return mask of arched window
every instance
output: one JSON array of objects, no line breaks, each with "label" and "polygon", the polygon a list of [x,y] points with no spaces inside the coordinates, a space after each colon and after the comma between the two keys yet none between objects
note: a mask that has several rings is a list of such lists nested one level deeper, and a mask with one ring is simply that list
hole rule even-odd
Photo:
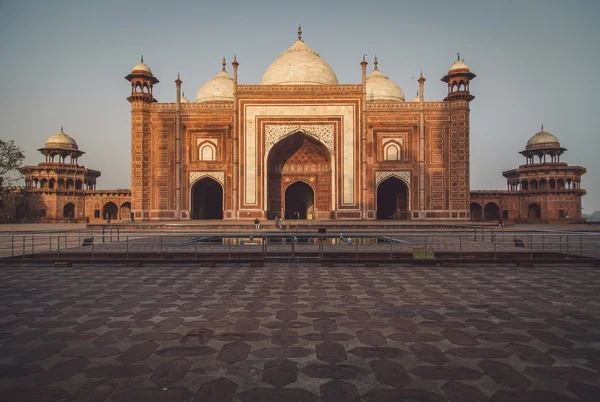
[{"label": "arched window", "polygon": [[204,142],[199,145],[199,160],[206,161],[214,161],[216,158],[216,150],[213,144],[208,142]]},{"label": "arched window", "polygon": [[539,189],[538,188],[538,184],[537,180],[533,179],[535,180],[531,180],[530,185],[530,189],[535,190]]},{"label": "arched window", "polygon": [[58,188],[60,189],[64,189],[65,187],[65,183],[64,179],[59,179],[58,182]]},{"label": "arched window", "polygon": [[524,179],[521,183],[521,189],[524,190],[529,190],[529,183],[525,180]]},{"label": "arched window", "polygon": [[550,189],[556,189],[556,180],[554,179],[550,179],[549,181],[550,187]]},{"label": "arched window", "polygon": [[395,142],[391,142],[387,144],[386,144],[384,148],[384,160],[401,160],[401,149],[400,145]]},{"label": "arched window", "polygon": [[539,182],[539,188],[540,190],[544,190],[547,189],[548,185],[547,181],[545,179],[541,179]]},{"label": "arched window", "polygon": [[565,184],[563,179],[558,179],[557,182],[557,189],[563,189],[565,188]]},{"label": "arched window", "polygon": [[40,180],[40,188],[44,189],[48,188],[48,180],[44,178]]},{"label": "arched window", "polygon": [[49,186],[47,186],[51,189],[54,189],[55,187],[55,182],[56,182],[54,178],[51,178],[49,181]]},{"label": "arched window", "polygon": [[66,182],[66,188],[69,189],[73,189],[74,187],[74,181],[72,179],[68,179]]},{"label": "arched window", "polygon": [[465,85],[464,81],[461,80],[459,84],[458,90],[460,91],[464,91],[465,89]]},{"label": "arched window", "polygon": [[77,181],[76,179],[75,185],[75,189],[81,190],[82,188],[82,181],[78,179]]}]

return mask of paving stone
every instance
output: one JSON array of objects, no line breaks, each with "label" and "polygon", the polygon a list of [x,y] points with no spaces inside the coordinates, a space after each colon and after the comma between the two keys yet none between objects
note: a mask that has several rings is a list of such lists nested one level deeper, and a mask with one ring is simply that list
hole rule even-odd
[{"label": "paving stone", "polygon": [[73,328],[74,331],[89,331],[97,329],[104,325],[108,322],[110,321],[110,319],[106,317],[97,317],[99,318],[94,318],[86,321],[74,327]]},{"label": "paving stone", "polygon": [[300,370],[309,377],[316,378],[346,379],[351,379],[363,377],[369,373],[367,370],[357,366],[347,365],[328,365],[318,364],[314,363]]},{"label": "paving stone", "polygon": [[220,378],[204,383],[200,388],[194,400],[196,402],[231,402],[237,388],[237,384],[236,383],[225,378]]},{"label": "paving stone", "polygon": [[217,353],[217,351],[211,347],[201,346],[195,347],[170,347],[157,351],[156,354],[162,357],[176,357],[199,356],[206,356],[211,355]]},{"label": "paving stone", "polygon": [[483,374],[482,372],[463,366],[456,366],[446,365],[444,366],[418,366],[409,370],[411,374],[413,374],[428,380],[478,380]]},{"label": "paving stone", "polygon": [[507,358],[513,354],[504,350],[491,348],[453,348],[445,351],[445,354],[464,358],[491,359]]},{"label": "paving stone", "polygon": [[573,394],[581,400],[585,401],[596,402],[600,393],[600,387],[595,385],[588,384],[575,381],[571,381],[566,388],[566,390]]},{"label": "paving stone", "polygon": [[196,344],[203,344],[207,342],[210,338],[214,332],[213,330],[206,328],[201,328],[190,331],[184,336],[180,342],[187,345],[192,346]]},{"label": "paving stone", "polygon": [[130,365],[126,366],[118,365],[111,365],[107,364],[88,368],[82,371],[88,378],[132,378],[152,372],[152,370],[146,366],[142,365]]},{"label": "paving stone", "polygon": [[307,390],[302,388],[253,388],[244,392],[237,394],[236,398],[243,402],[279,402],[283,401],[296,402],[320,402],[320,398],[319,398]]},{"label": "paving stone", "polygon": [[470,347],[479,345],[479,343],[476,339],[464,332],[459,330],[449,328],[442,331],[441,330],[441,334],[445,337],[452,343],[459,346]]},{"label": "paving stone", "polygon": [[592,348],[577,348],[573,349],[563,348],[551,348],[546,351],[546,354],[560,357],[564,359],[589,359],[600,358],[600,349]]},{"label": "paving stone", "polygon": [[234,331],[239,332],[251,332],[255,331],[259,328],[260,322],[258,319],[250,318],[242,318],[238,320],[237,320],[234,326]]},{"label": "paving stone", "polygon": [[314,320],[313,323],[313,328],[315,331],[326,332],[333,332],[337,330],[337,328],[336,321],[332,319],[326,318],[319,318],[321,319]]},{"label": "paving stone", "polygon": [[329,382],[321,385],[320,387],[322,402],[360,402],[360,397],[357,389],[355,385],[343,381],[337,380],[333,380]]},{"label": "paving stone", "polygon": [[553,391],[498,391],[490,398],[490,402],[574,402],[575,399],[560,394]]},{"label": "paving stone", "polygon": [[261,358],[288,358],[305,357],[313,353],[311,350],[301,347],[275,347],[273,348],[266,348],[257,350],[250,353],[254,356]]},{"label": "paving stone", "polygon": [[358,347],[348,351],[348,353],[364,358],[383,358],[394,359],[406,357],[409,353],[403,350],[397,348],[385,347]]},{"label": "paving stone", "polygon": [[466,384],[459,381],[450,381],[442,386],[442,391],[449,397],[452,402],[488,402],[489,400],[479,389],[471,385]]},{"label": "paving stone", "polygon": [[176,317],[171,317],[161,321],[153,327],[153,331],[160,332],[166,332],[171,331],[175,329],[181,325],[184,321],[182,318]]},{"label": "paving stone", "polygon": [[280,296],[279,301],[281,303],[289,303],[287,304],[297,303],[298,301],[298,297],[293,295],[282,295],[284,296]]},{"label": "paving stone", "polygon": [[262,381],[279,388],[289,384],[295,382],[297,378],[297,363],[283,358],[279,358],[265,363],[262,377]]},{"label": "paving stone", "polygon": [[311,311],[313,312],[308,312],[300,314],[301,316],[309,318],[331,318],[340,317],[344,315],[345,314],[340,313],[325,311]]},{"label": "paving stone", "polygon": [[228,327],[232,325],[232,323],[225,321],[186,321],[188,322],[184,322],[183,326],[193,328],[216,328],[218,329]]},{"label": "paving stone", "polygon": [[521,390],[526,390],[533,383],[526,377],[517,371],[508,364],[492,360],[486,359],[481,361],[477,364],[484,372],[488,376],[498,383],[511,388]]},{"label": "paving stone", "polygon": [[412,380],[402,364],[396,361],[385,359],[378,359],[370,362],[370,364],[376,379],[379,382],[394,387],[401,388],[413,382]]},{"label": "paving stone", "polygon": [[51,402],[58,401],[69,396],[69,395],[62,387],[12,387],[6,390],[2,390],[0,396],[4,401],[27,402]]},{"label": "paving stone", "polygon": [[357,336],[361,343],[376,347],[384,345],[388,342],[381,333],[381,332],[366,328],[356,332]]},{"label": "paving stone", "polygon": [[145,342],[143,343],[135,344],[131,346],[117,358],[117,361],[125,365],[145,360],[147,358],[158,348],[158,344],[153,342]]},{"label": "paving stone", "polygon": [[520,359],[537,364],[551,366],[556,360],[547,355],[542,353],[537,349],[531,346],[514,343],[509,343],[505,348],[506,350],[514,352]]},{"label": "paving stone", "polygon": [[553,318],[549,318],[544,321],[566,332],[579,333],[585,333],[589,331],[589,330],[580,325],[573,323],[569,321],[560,319]]},{"label": "paving stone", "polygon": [[122,353],[120,349],[113,347],[76,347],[74,348],[65,349],[59,352],[60,355],[66,357],[73,357],[92,358],[96,357],[101,358],[108,357]]},{"label": "paving stone", "polygon": [[358,309],[350,309],[352,310],[348,310],[347,314],[348,316],[351,320],[360,321],[367,321],[371,318],[368,312],[364,310]]},{"label": "paving stone", "polygon": [[436,342],[445,338],[441,335],[432,333],[394,333],[387,336],[387,338],[400,342]]},{"label": "paving stone", "polygon": [[434,321],[442,321],[446,319],[444,316],[436,312],[432,311],[424,310],[426,311],[419,311],[418,315],[422,317],[427,320]]},{"label": "paving stone", "polygon": [[245,360],[248,356],[251,346],[245,343],[241,342],[234,342],[226,345],[222,348],[217,358],[217,359],[230,364],[234,364],[240,361]]},{"label": "paving stone", "polygon": [[536,329],[532,329],[526,332],[543,342],[553,346],[564,347],[569,348],[573,346],[573,343],[551,332]]},{"label": "paving stone", "polygon": [[115,329],[117,330],[112,330],[105,333],[96,339],[92,342],[95,346],[99,347],[106,346],[117,343],[125,338],[131,334],[131,331],[128,329]]},{"label": "paving stone", "polygon": [[561,379],[571,381],[594,381],[598,380],[599,376],[598,372],[583,369],[578,367],[526,367],[523,371],[524,374],[530,377],[538,377],[552,379]]},{"label": "paving stone", "polygon": [[52,342],[57,341],[74,342],[78,342],[89,341],[98,337],[96,334],[87,332],[56,332],[40,336],[42,340]]},{"label": "paving stone", "polygon": [[169,388],[165,390],[159,389],[155,387],[148,387],[144,388],[136,388],[110,396],[113,402],[129,402],[133,401],[154,402],[178,402],[183,401],[193,396],[193,395],[188,389],[181,387]]},{"label": "paving stone", "polygon": [[271,340],[271,344],[279,346],[290,346],[298,343],[298,336],[296,331],[284,330],[280,330],[272,332]]},{"label": "paving stone", "polygon": [[139,333],[129,336],[129,339],[136,341],[158,341],[156,342],[167,341],[179,340],[183,337],[181,334],[174,332],[142,332],[144,333]]},{"label": "paving stone", "polygon": [[49,332],[47,329],[35,329],[20,333],[18,337],[12,337],[2,342],[4,346],[12,346],[24,344],[32,341]]},{"label": "paving stone", "polygon": [[179,358],[161,363],[159,367],[154,372],[149,379],[159,387],[166,387],[171,384],[183,379],[192,365],[191,361],[184,358]]},{"label": "paving stone", "polygon": [[117,382],[111,379],[105,379],[98,381],[81,385],[65,402],[103,402],[118,386]]},{"label": "paving stone", "polygon": [[296,321],[271,321],[262,325],[265,327],[271,329],[298,329],[310,326],[311,324],[306,322]]},{"label": "paving stone", "polygon": [[37,365],[15,365],[8,364],[4,365],[0,365],[0,378],[16,378],[30,375],[39,373],[44,371],[41,366]]},{"label": "paving stone", "polygon": [[346,352],[344,346],[340,344],[332,342],[324,342],[317,345],[316,348],[317,359],[332,364],[338,363],[347,360]]},{"label": "paving stone", "polygon": [[72,360],[62,361],[56,364],[46,371],[33,379],[37,386],[41,387],[49,385],[57,382],[64,381],[70,378],[86,367],[90,363],[84,359],[70,359]]},{"label": "paving stone", "polygon": [[419,360],[419,361],[439,365],[444,364],[448,362],[449,360],[436,346],[421,342],[417,342],[409,347],[412,352]]},{"label": "paving stone", "polygon": [[26,352],[26,348],[22,347],[6,347],[0,346],[0,355],[3,359],[4,358],[24,353]]},{"label": "paving stone", "polygon": [[27,325],[31,328],[47,328],[45,329],[54,328],[63,328],[72,327],[78,324],[76,323],[78,322],[71,321],[49,320],[47,321],[43,321],[31,322]]},{"label": "paving stone", "polygon": [[[585,334],[578,334],[566,333],[565,338],[578,342],[591,343],[600,343],[600,333],[596,333],[592,334],[593,333]],[[563,346],[561,345],[555,345],[558,346]]]},{"label": "paving stone", "polygon": [[418,325],[414,323],[411,319],[398,317],[396,317],[389,320],[389,323],[397,330],[402,332],[417,333],[419,329]]},{"label": "paving stone", "polygon": [[474,327],[481,331],[488,332],[492,332],[496,333],[499,332],[503,332],[503,329],[489,321],[482,319],[470,318],[472,319],[467,319],[466,321]]},{"label": "paving stone", "polygon": [[127,320],[119,320],[113,321],[104,325],[110,328],[115,328],[132,329],[147,328],[153,326],[155,322],[145,320],[141,321]]},{"label": "paving stone", "polygon": [[477,335],[476,338],[479,339],[484,340],[488,342],[505,343],[516,342],[528,342],[534,339],[532,336],[521,334],[511,333],[506,332],[502,333],[486,333]]},{"label": "paving stone", "polygon": [[373,389],[362,396],[368,402],[446,402],[447,398],[427,390],[419,389],[404,389],[400,390],[396,389]]},{"label": "paving stone", "polygon": [[45,343],[29,351],[22,355],[15,357],[14,359],[17,363],[22,364],[27,364],[32,362],[39,361],[43,360],[59,352],[67,347],[67,344],[63,342],[53,342],[49,343]]}]

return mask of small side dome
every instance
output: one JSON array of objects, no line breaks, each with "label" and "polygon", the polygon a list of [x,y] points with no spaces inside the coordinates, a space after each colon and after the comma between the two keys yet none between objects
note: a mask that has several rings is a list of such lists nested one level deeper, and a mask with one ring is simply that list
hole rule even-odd
[{"label": "small side dome", "polygon": [[268,67],[263,76],[261,82],[262,85],[338,85],[338,80],[336,75],[332,68],[313,50],[308,47],[301,38],[302,31],[299,26],[298,35],[298,40]]},{"label": "small side dome", "polygon": [[196,102],[234,102],[233,91],[234,83],[232,78],[228,74],[225,69],[226,63],[223,57],[222,67],[222,71],[216,76],[201,87],[197,93],[196,98]]},{"label": "small side dome", "polygon": [[52,149],[77,150],[78,150],[78,146],[75,140],[67,134],[63,132],[63,128],[61,126],[61,132],[56,134],[52,136],[46,141],[45,148]]},{"label": "small side dome", "polygon": [[420,99],[418,90],[417,89],[417,93],[416,96],[410,101],[413,102],[420,102]]},{"label": "small side dome", "polygon": [[458,60],[450,67],[449,72],[449,73],[460,72],[466,72],[470,71],[468,67],[464,62],[465,61]]},{"label": "small side dome", "polygon": [[560,144],[558,138],[550,133],[544,130],[542,124],[541,130],[533,136],[528,140],[526,148],[529,149],[533,147],[535,148],[550,147],[552,148],[556,147],[560,147]]},{"label": "small side dome", "polygon": [[136,64],[134,67],[133,66],[132,73],[137,72],[145,72],[150,74],[151,76],[152,74],[152,73],[150,69],[143,61],[143,57],[142,55],[140,63]]},{"label": "small side dome", "polygon": [[401,88],[378,70],[378,61],[376,57],[374,63],[375,67],[374,70],[367,78],[366,83],[367,101],[381,101],[404,102],[405,98],[404,94]]},{"label": "small side dome", "polygon": [[180,102],[183,103],[189,103],[189,101],[185,96],[183,91],[181,97]]}]

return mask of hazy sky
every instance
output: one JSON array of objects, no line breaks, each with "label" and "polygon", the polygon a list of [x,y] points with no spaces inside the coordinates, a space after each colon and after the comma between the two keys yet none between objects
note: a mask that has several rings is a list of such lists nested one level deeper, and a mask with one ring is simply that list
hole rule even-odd
[{"label": "hazy sky", "polygon": [[175,79],[180,72],[186,97],[193,101],[200,86],[219,72],[223,55],[230,61],[237,53],[240,83],[258,84],[266,68],[295,41],[297,25],[302,24],[304,41],[332,66],[341,83],[360,83],[360,63],[363,52],[368,54],[370,72],[374,53],[379,57],[379,68],[403,89],[408,100],[415,96],[419,71],[426,77],[425,100],[443,100],[447,87],[440,81],[459,53],[477,77],[470,86],[475,99],[471,104],[471,189],[507,189],[501,172],[525,162],[519,152],[543,124],[568,150],[561,160],[588,168],[582,186],[589,191],[584,198],[584,214],[600,209],[600,110],[595,102],[600,94],[598,67],[600,63],[600,1],[521,0],[517,1],[340,1],[287,0],[219,1],[120,1],[0,0],[0,139],[13,139],[26,150],[26,164],[37,164],[44,159],[36,150],[63,126],[86,153],[79,162],[102,172],[98,188],[130,188],[130,105],[126,100],[131,88],[123,78],[139,60],[141,54],[160,82],[153,93],[160,103],[175,100]]}]

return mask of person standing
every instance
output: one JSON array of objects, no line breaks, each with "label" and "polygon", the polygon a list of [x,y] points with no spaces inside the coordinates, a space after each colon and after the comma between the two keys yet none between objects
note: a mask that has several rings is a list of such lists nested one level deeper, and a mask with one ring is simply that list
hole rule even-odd
[{"label": "person standing", "polygon": [[255,230],[259,230],[260,228],[260,222],[258,218],[257,218],[254,220]]}]

